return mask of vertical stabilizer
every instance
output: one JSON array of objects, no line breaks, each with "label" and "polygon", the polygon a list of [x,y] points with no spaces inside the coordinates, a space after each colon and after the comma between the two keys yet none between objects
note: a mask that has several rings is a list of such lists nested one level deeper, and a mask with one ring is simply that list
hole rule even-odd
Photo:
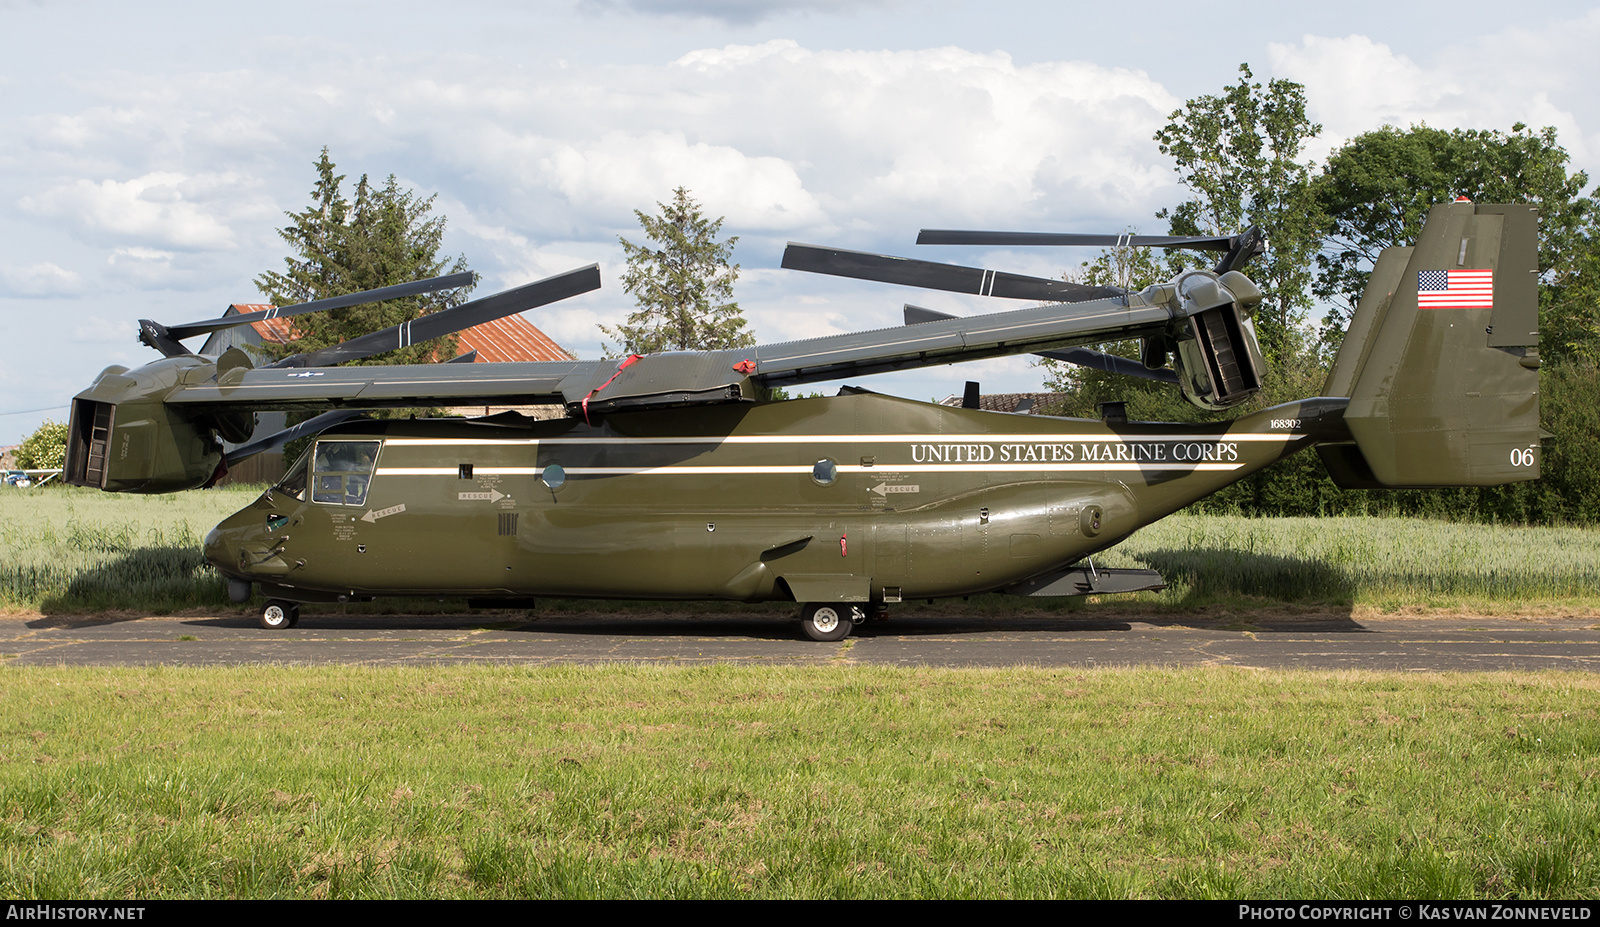
[{"label": "vertical stabilizer", "polygon": [[1457,203],[1433,207],[1414,247],[1384,250],[1359,305],[1327,383],[1327,394],[1350,397],[1345,419],[1355,443],[1321,448],[1330,473],[1341,486],[1371,488],[1495,485],[1538,478],[1539,448],[1536,213],[1531,206]]},{"label": "vertical stabilizer", "polygon": [[1356,380],[1374,342],[1371,336],[1386,315],[1406,270],[1413,249],[1409,246],[1384,249],[1380,254],[1348,326],[1343,343],[1352,346],[1351,350],[1340,350],[1323,390],[1322,396],[1352,396]]}]

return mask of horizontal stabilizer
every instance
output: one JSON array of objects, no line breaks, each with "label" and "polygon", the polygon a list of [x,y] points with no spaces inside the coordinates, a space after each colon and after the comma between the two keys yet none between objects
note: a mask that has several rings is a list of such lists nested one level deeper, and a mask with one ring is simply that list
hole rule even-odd
[{"label": "horizontal stabilizer", "polygon": [[1000,590],[1004,594],[1034,597],[1056,597],[1129,593],[1141,591],[1160,591],[1168,586],[1157,570],[1126,568],[1111,569],[1096,568],[1091,565],[1076,567],[1032,579]]}]

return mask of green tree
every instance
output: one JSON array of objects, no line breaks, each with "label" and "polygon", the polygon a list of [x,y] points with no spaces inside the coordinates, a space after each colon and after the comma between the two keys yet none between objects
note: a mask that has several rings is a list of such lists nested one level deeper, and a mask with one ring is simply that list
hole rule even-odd
[{"label": "green tree", "polygon": [[[287,214],[292,222],[278,233],[291,249],[284,272],[266,272],[255,280],[260,291],[275,305],[287,305],[418,280],[467,269],[463,256],[452,262],[438,255],[447,219],[431,215],[435,198],[402,188],[392,174],[381,187],[372,185],[364,174],[355,186],[353,202],[343,192],[344,175],[339,175],[325,147],[316,166],[318,178],[312,193],[312,204],[300,212]],[[463,303],[469,287],[450,291],[299,316],[293,324],[300,337],[290,346],[263,346],[270,357],[312,351]],[[454,357],[456,338],[452,335],[354,363],[425,363]]]},{"label": "green tree", "polygon": [[1555,360],[1565,360],[1593,367],[1600,363],[1600,216],[1591,212],[1587,232],[1580,244],[1564,255],[1561,263],[1546,274],[1547,282],[1541,286],[1540,297],[1541,353]]},{"label": "green tree", "polygon": [[31,435],[20,444],[15,452],[14,458],[18,469],[48,469],[61,468],[64,464],[68,425],[47,420]]},{"label": "green tree", "polygon": [[[1300,326],[1312,304],[1309,289],[1321,224],[1310,188],[1312,165],[1301,160],[1304,144],[1322,130],[1307,118],[1303,85],[1283,79],[1253,83],[1249,64],[1240,64],[1241,79],[1218,96],[1202,96],[1188,101],[1155,136],[1161,152],[1174,158],[1181,183],[1194,197],[1157,216],[1168,219],[1172,235],[1233,235],[1253,223],[1263,227],[1271,248],[1245,271],[1262,289],[1265,300],[1255,316],[1265,357],[1273,363],[1295,362],[1293,356],[1302,349]],[[1175,251],[1172,261],[1196,267],[1204,261]]]},{"label": "green tree", "polygon": [[1337,338],[1365,287],[1372,266],[1382,248],[1411,243],[1420,231],[1430,206],[1462,196],[1483,203],[1529,203],[1539,208],[1539,248],[1541,275],[1541,352],[1547,359],[1572,358],[1600,361],[1600,241],[1595,200],[1582,196],[1588,175],[1567,172],[1568,157],[1551,127],[1535,132],[1519,122],[1510,131],[1444,130],[1417,125],[1405,131],[1389,126],[1357,136],[1334,153],[1312,187],[1325,220],[1326,243],[1319,257],[1315,295],[1333,304],[1327,323]]},{"label": "green tree", "polygon": [[717,241],[724,219],[708,220],[687,189],[679,186],[671,203],[657,203],[659,215],[653,216],[634,210],[650,244],[639,245],[619,236],[629,268],[623,278],[624,290],[634,295],[638,308],[619,327],[599,326],[604,334],[621,342],[619,352],[640,354],[674,350],[707,350],[750,346],[756,343],[732,294],[740,265],[729,263],[738,236]]}]

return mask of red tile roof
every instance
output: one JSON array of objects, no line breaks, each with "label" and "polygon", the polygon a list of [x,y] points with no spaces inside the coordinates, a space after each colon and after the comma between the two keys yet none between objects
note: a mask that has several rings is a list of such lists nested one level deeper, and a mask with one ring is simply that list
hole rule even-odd
[{"label": "red tile roof", "polygon": [[[1015,412],[1025,401],[1028,405],[1027,414],[1044,414],[1044,410],[1060,403],[1067,398],[1069,394],[1058,392],[1037,392],[1031,393],[981,394],[979,398],[979,408],[986,411]],[[961,408],[964,399],[963,395],[952,395],[941,401],[941,405]]]},{"label": "red tile roof", "polygon": [[[571,360],[576,358],[520,315],[515,314],[464,330],[458,334],[458,353],[478,351],[476,362],[498,362]],[[298,337],[290,319],[276,318],[254,322],[250,325],[265,342],[284,344]],[[234,313],[243,314],[272,308],[266,304],[233,304],[230,308]]]},{"label": "red tile roof", "polygon": [[458,350],[463,353],[474,350],[478,352],[477,362],[572,360],[576,358],[520,315],[513,315],[464,330],[458,336]]},{"label": "red tile roof", "polygon": [[[273,318],[252,323],[251,326],[264,341],[279,344],[285,344],[299,336],[294,332],[292,324],[289,319]],[[229,308],[233,314],[247,314],[273,308],[271,304],[232,304]]]}]

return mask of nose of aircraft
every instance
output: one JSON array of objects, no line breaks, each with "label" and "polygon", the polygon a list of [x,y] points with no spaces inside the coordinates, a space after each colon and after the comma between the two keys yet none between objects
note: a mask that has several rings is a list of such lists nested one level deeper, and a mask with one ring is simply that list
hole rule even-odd
[{"label": "nose of aircraft", "polygon": [[215,527],[205,538],[203,549],[204,556],[227,580],[230,599],[236,603],[249,600],[252,590],[252,569],[247,565],[251,559],[245,552],[254,546],[259,546],[260,536],[266,533],[260,513],[256,511],[260,502],[230,516]]},{"label": "nose of aircraft", "polygon": [[231,532],[224,531],[224,524],[212,529],[205,538],[203,550],[205,559],[225,575],[237,573],[238,567],[237,545],[228,542]]},{"label": "nose of aircraft", "polygon": [[203,550],[206,559],[216,567],[227,579],[230,599],[238,604],[249,599],[252,586],[251,582],[238,576],[240,565],[237,544],[232,541],[237,533],[224,530],[225,522],[206,535]]},{"label": "nose of aircraft", "polygon": [[218,524],[205,538],[203,551],[207,560],[226,576],[243,579],[247,571],[243,556],[244,552],[261,546],[260,541],[266,533],[266,520],[277,513],[271,510],[262,511],[262,500],[231,515]]}]

